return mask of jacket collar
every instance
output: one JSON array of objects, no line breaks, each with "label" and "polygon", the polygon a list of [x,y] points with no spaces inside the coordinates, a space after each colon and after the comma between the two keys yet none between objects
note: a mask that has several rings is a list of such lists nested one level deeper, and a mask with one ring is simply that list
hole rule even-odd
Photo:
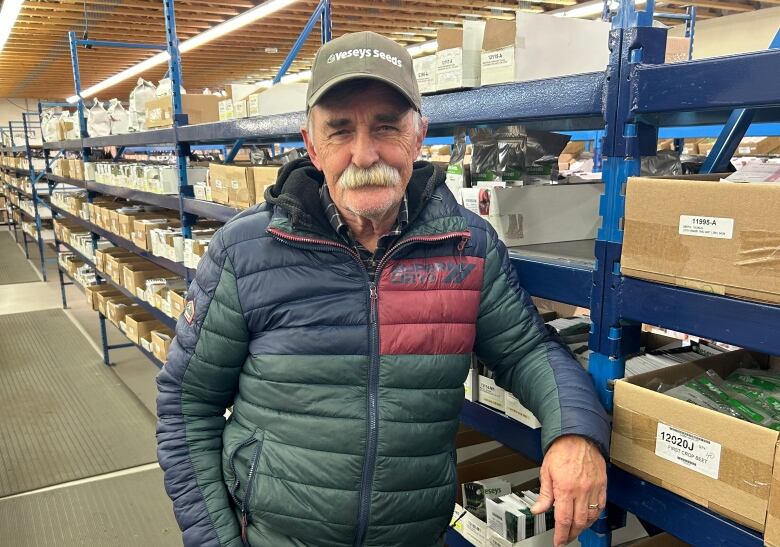
[{"label": "jacket collar", "polygon": [[[308,158],[301,158],[289,163],[281,169],[275,185],[268,188],[265,193],[265,201],[274,206],[274,215],[269,228],[295,235],[312,236],[338,242],[338,236],[329,221],[322,206],[319,189],[324,182],[324,174],[315,168]],[[412,176],[407,189],[409,213],[409,224],[404,234],[434,235],[467,230],[467,226],[454,198],[445,185],[445,174],[436,166],[428,162],[420,161],[414,163]]]}]

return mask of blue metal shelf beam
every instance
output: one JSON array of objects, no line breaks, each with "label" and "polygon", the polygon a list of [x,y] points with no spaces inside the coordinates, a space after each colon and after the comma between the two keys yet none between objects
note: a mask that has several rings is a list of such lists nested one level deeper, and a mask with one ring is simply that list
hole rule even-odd
[{"label": "blue metal shelf beam", "polygon": [[177,140],[174,128],[161,129],[128,133],[119,135],[112,135],[101,137],[92,137],[81,139],[81,146],[84,147],[94,148],[112,146],[134,146],[155,145],[174,144]]},{"label": "blue metal shelf beam", "polygon": [[226,222],[241,211],[241,210],[211,202],[190,198],[184,198],[183,203],[184,211],[202,218],[206,218],[216,220],[222,222]]},{"label": "blue metal shelf beam", "polygon": [[86,188],[89,190],[126,199],[133,201],[179,211],[179,197],[175,195],[158,194],[136,190],[129,188],[103,184],[92,181],[86,181]]},{"label": "blue metal shelf beam", "polygon": [[510,418],[505,415],[479,403],[465,401],[460,416],[461,421],[476,430],[500,442],[536,462],[541,462],[543,457],[541,443],[541,429],[532,429]]},{"label": "blue metal shelf beam", "polygon": [[638,65],[634,70],[633,77],[631,108],[634,114],[643,114],[696,111],[716,109],[734,109],[748,107],[780,107],[780,50],[768,50],[759,52],[670,64],[652,65]]},{"label": "blue metal shelf beam", "polygon": [[510,250],[510,260],[518,275],[522,287],[530,294],[534,296],[566,303],[590,309],[590,300],[594,273],[593,268],[578,263],[563,260],[557,261],[546,261],[542,259],[525,257]]},{"label": "blue metal shelf beam", "polygon": [[767,304],[701,292],[669,285],[664,285],[623,276],[620,289],[622,300],[622,316],[627,319],[665,327],[676,331],[688,333],[775,355],[780,355],[780,340],[775,327],[780,324],[780,306]]},{"label": "blue metal shelf beam", "polygon": [[693,545],[712,547],[758,547],[763,545],[763,538],[759,533],[741,526],[699,505],[662,488],[658,487],[614,466],[610,466],[608,474],[608,498],[610,502],[631,512],[641,519],[647,521],[684,541]]},{"label": "blue metal shelf beam", "polygon": [[82,145],[82,139],[73,139],[71,140],[44,142],[42,147],[47,150],[81,150],[83,146]]}]

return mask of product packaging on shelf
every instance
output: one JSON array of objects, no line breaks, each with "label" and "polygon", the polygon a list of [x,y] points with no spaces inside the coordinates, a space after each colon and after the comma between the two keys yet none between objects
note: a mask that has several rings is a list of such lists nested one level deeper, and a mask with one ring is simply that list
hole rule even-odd
[{"label": "product packaging on shelf", "polygon": [[421,94],[436,92],[436,55],[432,54],[413,59],[413,64],[419,90]]},{"label": "product packaging on shelf", "polygon": [[302,112],[306,110],[306,95],[309,84],[303,83],[279,83],[268,89],[259,93],[259,103],[258,108],[260,116],[267,116],[279,114],[284,114],[292,112]]},{"label": "product packaging on shelf", "polygon": [[780,303],[780,263],[777,259],[778,234],[780,230],[780,183],[731,183],[690,177],[674,179],[630,178],[627,183],[624,227],[625,231],[621,267],[624,275],[675,285],[706,292],[775,303]]},{"label": "product packaging on shelf", "polygon": [[485,25],[485,21],[464,20],[461,28],[440,28],[437,33],[436,72],[435,78],[437,91],[476,87],[480,87],[480,58]]},{"label": "product packaging on shelf", "polygon": [[652,483],[672,491],[748,527],[764,532],[765,542],[770,545],[780,545],[780,457],[777,431],[680,400],[656,391],[658,384],[673,386],[712,370],[724,379],[738,369],[780,365],[765,356],[744,351],[735,351],[626,378],[616,382],[615,392],[611,458],[614,464],[635,474]]},{"label": "product packaging on shelf", "polygon": [[497,231],[500,238],[507,246],[529,245],[545,243],[582,240],[595,238],[596,231],[600,223],[599,212],[599,199],[604,190],[603,184],[574,184],[570,185],[549,185],[506,187],[474,187],[461,189],[461,200],[464,206],[489,221]]},{"label": "product packaging on shelf", "polygon": [[[219,104],[221,97],[216,95],[204,95],[189,94],[181,96],[183,114],[187,115],[189,125],[219,121]],[[146,128],[157,128],[172,127],[173,121],[172,96],[161,96],[146,102]]]}]

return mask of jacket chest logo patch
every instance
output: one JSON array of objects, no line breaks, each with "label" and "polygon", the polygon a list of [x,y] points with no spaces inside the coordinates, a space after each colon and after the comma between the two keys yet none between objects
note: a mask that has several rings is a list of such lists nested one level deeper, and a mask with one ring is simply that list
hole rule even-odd
[{"label": "jacket chest logo patch", "polygon": [[183,312],[183,315],[187,323],[191,325],[194,319],[195,315],[195,305],[194,300],[190,299],[186,301]]},{"label": "jacket chest logo patch", "polygon": [[390,274],[390,283],[396,285],[460,285],[469,277],[476,267],[474,263],[442,262],[429,262],[413,263],[405,262],[394,267]]}]

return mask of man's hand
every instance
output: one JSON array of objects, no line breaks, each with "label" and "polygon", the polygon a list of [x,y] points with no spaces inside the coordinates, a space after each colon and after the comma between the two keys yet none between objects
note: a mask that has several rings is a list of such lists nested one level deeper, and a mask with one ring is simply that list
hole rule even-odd
[{"label": "man's hand", "polygon": [[574,435],[567,435],[556,439],[550,446],[544,458],[540,473],[541,487],[538,501],[531,509],[535,515],[544,512],[554,505],[555,509],[555,522],[554,545],[560,547],[572,541],[585,529],[595,522],[606,503],[606,463],[596,445],[586,438]]}]

